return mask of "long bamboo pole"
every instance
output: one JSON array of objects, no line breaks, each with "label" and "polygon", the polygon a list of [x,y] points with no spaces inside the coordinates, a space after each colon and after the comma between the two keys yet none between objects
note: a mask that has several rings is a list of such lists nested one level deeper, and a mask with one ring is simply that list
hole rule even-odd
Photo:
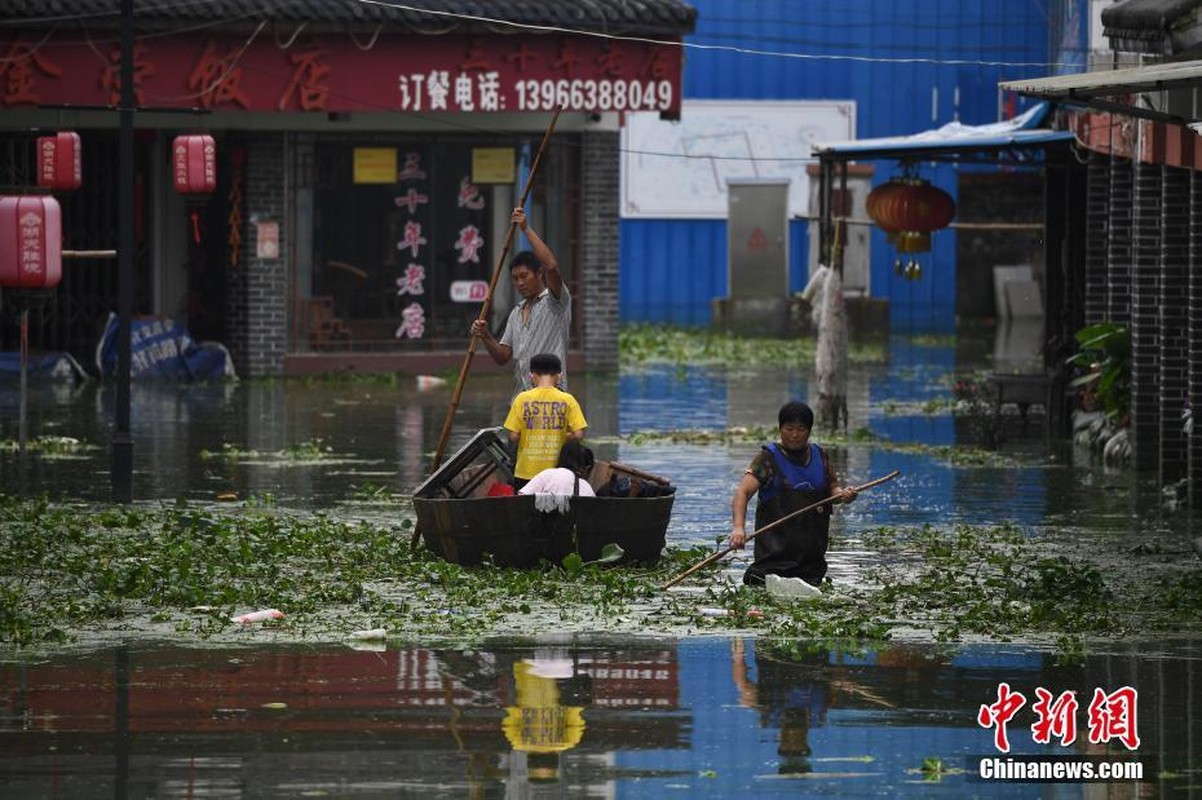
[{"label": "long bamboo pole", "polygon": [[[431,467],[431,474],[438,469],[453,423],[454,415],[458,407],[467,375],[480,338],[473,333],[470,341],[446,415]],[[511,248],[516,229],[516,223],[510,222],[503,248],[493,273],[486,296],[483,302],[478,316],[478,320],[486,320],[490,311],[495,288]],[[563,107],[557,107],[542,140],[533,162],[517,206],[524,208],[541,160]]]},{"label": "long bamboo pole", "polygon": [[[754,532],[746,538],[745,543],[749,542],[757,536],[797,516],[834,502],[837,498],[832,496],[816,502],[790,513]],[[716,561],[736,549],[733,545],[712,554],[680,574],[660,588],[666,590],[675,585],[685,578],[704,567]],[[901,473],[898,469],[886,475],[853,488],[858,493],[893,479]]]}]

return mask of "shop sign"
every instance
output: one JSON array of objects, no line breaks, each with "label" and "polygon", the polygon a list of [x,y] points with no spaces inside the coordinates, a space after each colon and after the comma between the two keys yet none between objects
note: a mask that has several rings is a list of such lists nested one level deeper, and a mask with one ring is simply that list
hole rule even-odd
[{"label": "shop sign", "polygon": [[279,222],[270,221],[265,221],[257,223],[256,257],[263,259],[278,259],[280,254],[279,239]]},{"label": "shop sign", "polygon": [[453,302],[462,303],[474,303],[484,301],[487,296],[489,283],[482,280],[459,280],[451,282],[450,289],[450,297]]},{"label": "shop sign", "polygon": [[62,238],[61,227],[61,210],[57,201],[51,196],[0,196],[0,286],[8,288],[51,288],[58,285],[61,279]]},{"label": "shop sign", "polygon": [[[656,111],[678,119],[683,55],[678,40],[637,42],[568,35],[550,35],[537,37],[380,35],[366,51],[348,36],[328,34],[285,48],[268,36],[247,41],[236,37],[185,36],[139,42],[134,52],[134,96],[138,107],[178,107],[180,96],[204,110],[331,112],[354,111],[398,111],[416,113],[476,113],[574,111]],[[77,47],[71,34],[63,32],[38,40],[24,34],[0,38],[0,55],[8,80],[0,82],[0,108],[23,105],[106,106],[115,103],[119,90],[118,61],[97,59],[93,49]]]},{"label": "shop sign", "polygon": [[507,184],[512,183],[516,180],[515,161],[515,152],[513,148],[472,148],[472,182],[479,184]]},{"label": "shop sign", "polygon": [[358,184],[395,184],[398,178],[397,161],[397,152],[395,148],[366,148],[356,147],[353,152],[353,183]]}]

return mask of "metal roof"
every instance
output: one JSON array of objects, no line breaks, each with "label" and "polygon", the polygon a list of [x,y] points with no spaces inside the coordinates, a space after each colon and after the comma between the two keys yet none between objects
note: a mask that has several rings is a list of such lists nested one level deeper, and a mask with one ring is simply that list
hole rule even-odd
[{"label": "metal roof", "polygon": [[814,144],[811,150],[817,157],[837,160],[858,159],[899,159],[953,157],[968,153],[993,153],[1024,148],[1041,147],[1051,144],[1073,140],[1075,136],[1072,132],[1047,129],[1037,127],[1049,113],[1048,103],[1040,103],[1018,117],[1001,122],[975,126],[952,122],[939,128],[910,135]]},{"label": "metal roof", "polygon": [[[199,21],[216,22],[227,17],[231,27],[244,26],[247,20],[313,24],[326,28],[376,28],[382,25],[428,34],[459,33],[519,34],[523,29],[493,22],[497,20],[524,25],[553,27],[619,35],[658,35],[679,36],[693,31],[697,11],[682,0],[590,0],[581,3],[562,0],[133,0],[135,23],[140,28]],[[23,27],[41,27],[79,23],[97,27],[116,27],[120,18],[120,0],[59,0],[36,2],[25,0],[0,0],[0,31]]]},{"label": "metal roof", "polygon": [[1166,122],[1187,123],[1191,121],[1169,114],[1123,102],[1120,98],[1125,95],[1202,86],[1202,60],[1161,63],[1124,69],[1095,71],[1070,75],[1052,76],[999,83],[999,88],[1051,100],[1133,115]]}]

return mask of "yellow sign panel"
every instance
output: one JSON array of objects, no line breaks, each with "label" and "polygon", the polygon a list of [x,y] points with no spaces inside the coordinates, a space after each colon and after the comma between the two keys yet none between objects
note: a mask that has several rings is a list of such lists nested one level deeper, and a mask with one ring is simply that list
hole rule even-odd
[{"label": "yellow sign panel", "polygon": [[477,184],[513,183],[515,179],[515,152],[513,148],[472,148],[472,181]]},{"label": "yellow sign panel", "polygon": [[353,183],[358,184],[388,184],[395,183],[397,179],[397,152],[395,148],[354,148],[353,159]]}]

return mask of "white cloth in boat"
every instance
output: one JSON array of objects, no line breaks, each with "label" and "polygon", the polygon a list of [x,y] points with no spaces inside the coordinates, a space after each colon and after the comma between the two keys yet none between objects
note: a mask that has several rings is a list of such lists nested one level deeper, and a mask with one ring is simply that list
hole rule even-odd
[{"label": "white cloth in boat", "polygon": [[547,493],[565,495],[595,496],[595,492],[587,480],[581,479],[577,488],[577,477],[575,473],[563,466],[542,470],[520,489],[520,494],[532,494]]},{"label": "white cloth in boat", "polygon": [[534,494],[536,511],[549,513],[554,512],[562,514],[570,510],[570,498],[575,495],[593,497],[596,494],[587,480],[579,479],[573,471],[562,467],[543,469],[521,488],[520,494]]}]

